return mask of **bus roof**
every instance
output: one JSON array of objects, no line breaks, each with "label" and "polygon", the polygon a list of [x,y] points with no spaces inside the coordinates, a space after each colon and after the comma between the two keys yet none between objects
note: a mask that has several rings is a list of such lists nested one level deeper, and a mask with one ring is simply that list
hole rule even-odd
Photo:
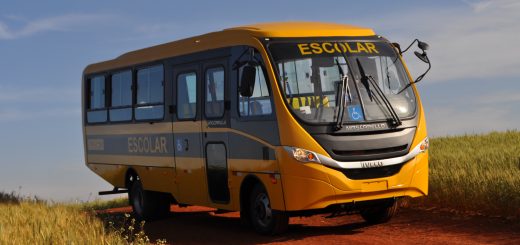
[{"label": "bus roof", "polygon": [[344,24],[315,22],[270,22],[266,23],[253,24],[230,28],[219,31],[170,42],[126,53],[114,59],[93,64],[86,67],[84,71],[85,74],[100,72],[107,70],[122,68],[134,65],[151,62],[170,57],[224,47],[234,45],[245,45],[251,43],[251,38],[269,38],[314,37],[353,36],[371,36],[376,35],[372,29],[356,26]]},{"label": "bus roof", "polygon": [[259,38],[268,37],[298,37],[321,36],[366,36],[375,35],[372,29],[350,25],[333,23],[311,22],[272,22],[268,23],[263,23],[241,26],[222,30],[225,31],[238,31],[247,32],[251,35]]}]

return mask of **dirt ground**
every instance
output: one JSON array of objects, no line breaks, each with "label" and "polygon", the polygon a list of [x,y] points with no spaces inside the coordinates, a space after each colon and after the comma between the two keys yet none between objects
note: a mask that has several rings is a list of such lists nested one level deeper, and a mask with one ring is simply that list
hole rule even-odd
[{"label": "dirt ground", "polygon": [[[290,219],[290,225],[288,231],[282,235],[274,236],[262,236],[257,234],[250,228],[241,225],[238,212],[215,214],[213,209],[195,206],[184,208],[172,206],[172,213],[166,219],[147,223],[144,229],[152,241],[159,239],[166,239],[169,244],[334,244],[520,244],[520,222],[498,218],[493,218],[478,216],[468,216],[456,215],[447,212],[406,209],[402,209],[398,215],[388,223],[377,225],[367,225],[359,215],[354,215],[331,218],[325,218],[326,215],[319,215],[308,217],[295,217]],[[114,215],[131,211],[129,207],[105,211]]]}]

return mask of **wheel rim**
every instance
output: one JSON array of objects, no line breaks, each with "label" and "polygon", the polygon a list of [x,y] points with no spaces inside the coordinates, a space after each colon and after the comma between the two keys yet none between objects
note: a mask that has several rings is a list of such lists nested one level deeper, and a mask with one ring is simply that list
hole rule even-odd
[{"label": "wheel rim", "polygon": [[260,193],[255,199],[254,206],[254,215],[255,219],[260,225],[264,226],[268,226],[272,219],[272,209],[271,209],[269,200],[268,196],[264,193]]}]

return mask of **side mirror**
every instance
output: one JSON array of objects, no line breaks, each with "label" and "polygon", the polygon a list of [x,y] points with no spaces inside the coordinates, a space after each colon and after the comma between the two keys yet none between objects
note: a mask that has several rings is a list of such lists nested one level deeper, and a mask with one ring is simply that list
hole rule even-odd
[{"label": "side mirror", "polygon": [[418,47],[422,50],[424,51],[429,49],[429,45],[426,43],[418,40]]},{"label": "side mirror", "polygon": [[241,96],[246,97],[251,97],[253,94],[256,78],[256,67],[249,64],[248,64],[244,66],[243,66],[241,75],[240,80],[239,92]]},{"label": "side mirror", "polygon": [[428,64],[430,63],[429,59],[426,53],[426,52],[423,51],[423,53],[420,53],[416,51],[414,51],[414,54],[422,61]]}]

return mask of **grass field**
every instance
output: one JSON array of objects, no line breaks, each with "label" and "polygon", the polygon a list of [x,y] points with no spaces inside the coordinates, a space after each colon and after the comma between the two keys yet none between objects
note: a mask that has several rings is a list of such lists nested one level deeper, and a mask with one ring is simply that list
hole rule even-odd
[{"label": "grass field", "polygon": [[[125,199],[117,199],[109,201],[98,201],[75,204],[54,204],[43,201],[27,198],[22,198],[13,193],[0,193],[0,244],[124,244],[151,244],[143,229],[144,223],[138,223],[128,215],[121,216],[109,216],[97,215],[94,210],[125,206],[129,202]],[[159,245],[165,241],[153,241]]]},{"label": "grass field", "polygon": [[423,200],[423,204],[464,211],[470,211],[493,215],[520,217],[520,131],[508,131],[506,132],[495,132],[483,135],[472,135],[436,138],[431,139],[430,154],[430,185],[429,196]]}]

